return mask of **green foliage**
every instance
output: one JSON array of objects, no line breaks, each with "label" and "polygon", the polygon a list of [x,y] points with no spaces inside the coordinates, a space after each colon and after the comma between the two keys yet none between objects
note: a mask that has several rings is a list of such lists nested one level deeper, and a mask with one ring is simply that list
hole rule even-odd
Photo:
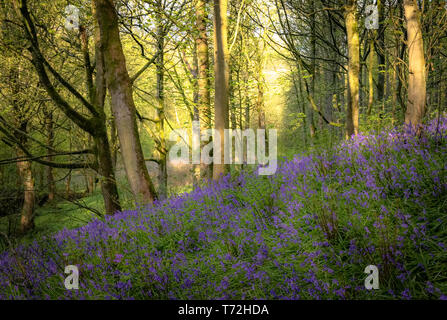
[{"label": "green foliage", "polygon": [[[104,212],[104,207],[101,193],[98,191],[93,194],[76,201],[83,205],[81,206],[69,201],[60,201],[45,204],[43,207],[38,207],[35,212],[35,229],[18,240],[21,242],[30,243],[35,239],[46,235],[50,235],[64,228],[71,229],[77,228],[86,224],[98,216],[84,207],[92,208],[100,212]],[[7,234],[8,223],[12,223],[15,227],[18,225],[20,218],[20,214],[12,214],[5,217],[0,217],[0,231]]]}]

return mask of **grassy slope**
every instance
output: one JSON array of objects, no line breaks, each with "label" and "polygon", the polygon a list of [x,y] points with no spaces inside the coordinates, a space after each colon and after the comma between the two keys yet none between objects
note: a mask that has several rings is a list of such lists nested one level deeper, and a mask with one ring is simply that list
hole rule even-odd
[{"label": "grassy slope", "polygon": [[[276,176],[262,177],[248,174],[226,179],[215,185],[173,198],[152,208],[124,212],[102,221],[97,220],[77,230],[65,230],[54,236],[0,255],[0,298],[220,298],[341,299],[376,298],[447,298],[447,216],[447,164],[446,121],[443,121],[442,136],[434,135],[434,126],[429,127],[430,134],[419,139],[394,133],[359,138],[355,141],[311,156],[298,157],[281,165]],[[81,273],[80,290],[75,292],[63,289],[63,267],[68,264],[78,264]],[[370,264],[378,265],[380,272],[380,290],[368,291],[364,289],[364,268]]]}]

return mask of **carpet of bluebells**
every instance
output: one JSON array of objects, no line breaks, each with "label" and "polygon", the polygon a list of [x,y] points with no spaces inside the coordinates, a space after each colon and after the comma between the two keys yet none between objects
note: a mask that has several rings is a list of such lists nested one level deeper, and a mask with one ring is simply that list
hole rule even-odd
[{"label": "carpet of bluebells", "polygon": [[[158,203],[148,208],[122,212],[73,230],[63,230],[53,236],[36,240],[31,244],[18,246],[0,254],[0,299],[447,299],[447,118],[439,118],[429,123],[419,136],[408,130],[396,129],[358,137],[329,150],[317,152],[307,156],[297,156],[292,160],[281,159],[276,175],[260,177],[254,173],[241,174]],[[65,265],[78,265],[80,273],[80,290],[68,290],[64,288]],[[370,264],[378,266],[380,286],[379,290],[366,290],[364,268]]]}]

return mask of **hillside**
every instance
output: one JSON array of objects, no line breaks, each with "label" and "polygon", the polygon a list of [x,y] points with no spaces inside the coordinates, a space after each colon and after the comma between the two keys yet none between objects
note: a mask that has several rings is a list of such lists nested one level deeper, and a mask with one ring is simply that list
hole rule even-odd
[{"label": "hillside", "polygon": [[[21,245],[0,254],[0,299],[318,299],[447,299],[447,293],[447,169],[447,118],[431,121],[419,137],[408,131],[394,130],[354,138],[334,148],[282,161],[275,176],[258,176],[252,173],[242,174],[147,207],[108,216],[104,221],[96,220],[78,229],[61,231],[54,235],[37,240],[30,245]],[[78,265],[80,272],[80,289],[72,291],[64,289],[65,265]],[[368,291],[364,288],[365,267],[372,264],[379,268],[380,289]]]}]

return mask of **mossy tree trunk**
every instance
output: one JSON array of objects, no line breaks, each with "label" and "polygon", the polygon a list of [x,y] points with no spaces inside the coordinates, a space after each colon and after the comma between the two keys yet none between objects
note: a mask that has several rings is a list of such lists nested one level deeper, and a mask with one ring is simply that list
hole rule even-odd
[{"label": "mossy tree trunk", "polygon": [[426,70],[421,22],[420,11],[417,2],[414,0],[403,0],[407,33],[408,61],[409,70],[408,87],[408,97],[407,106],[405,114],[405,123],[410,124],[414,127],[418,127],[421,123],[425,112],[426,100]]},{"label": "mossy tree trunk", "polygon": [[358,134],[359,101],[359,82],[360,62],[359,39],[357,16],[357,0],[349,0],[345,8],[345,12],[344,12],[347,35],[348,55],[348,98],[346,120],[346,131],[347,137]]}]

